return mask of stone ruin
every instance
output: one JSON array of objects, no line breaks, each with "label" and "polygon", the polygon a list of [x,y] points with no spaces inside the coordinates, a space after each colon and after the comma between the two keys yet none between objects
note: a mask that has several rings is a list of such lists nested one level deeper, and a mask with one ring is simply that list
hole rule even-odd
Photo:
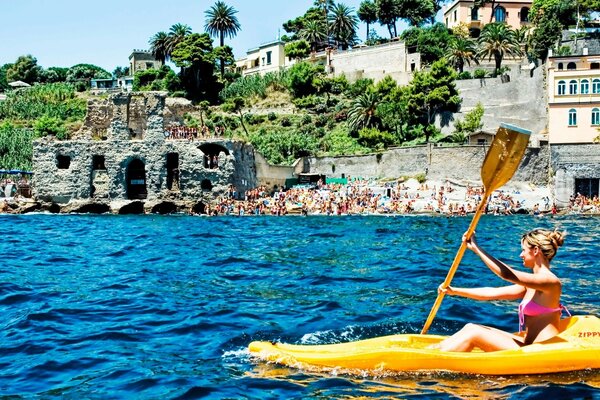
[{"label": "stone ruin", "polygon": [[230,185],[234,186],[239,194],[257,185],[254,149],[250,145],[221,137],[173,137],[172,127],[183,126],[183,113],[192,106],[167,99],[165,92],[146,92],[142,93],[118,93],[106,98],[91,99],[83,126],[72,140],[61,141],[48,137],[36,140],[33,147],[33,194],[36,201],[47,204],[47,210],[65,212],[161,213],[182,212],[201,213],[206,205],[228,194]]}]

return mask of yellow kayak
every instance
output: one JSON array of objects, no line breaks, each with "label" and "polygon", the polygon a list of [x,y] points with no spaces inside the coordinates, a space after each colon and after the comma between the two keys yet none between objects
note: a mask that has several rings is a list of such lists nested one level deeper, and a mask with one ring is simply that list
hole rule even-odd
[{"label": "yellow kayak", "polygon": [[449,352],[428,348],[443,340],[447,336],[433,335],[404,334],[381,337],[346,343],[323,345],[295,345],[255,341],[249,344],[250,353],[259,359],[301,369],[325,371],[329,370],[344,371],[393,371],[397,372],[416,371],[438,371],[442,370],[465,373],[493,375],[540,374],[600,368],[600,320],[595,316],[574,316],[561,321],[561,333],[549,340],[515,349],[490,352],[477,351],[467,352]]}]

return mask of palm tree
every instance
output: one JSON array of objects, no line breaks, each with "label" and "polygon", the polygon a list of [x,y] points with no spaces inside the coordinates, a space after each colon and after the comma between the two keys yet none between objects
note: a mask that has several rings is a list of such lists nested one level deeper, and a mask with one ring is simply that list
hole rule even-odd
[{"label": "palm tree", "polygon": [[459,73],[462,73],[466,62],[470,66],[472,61],[479,64],[476,54],[477,50],[474,40],[467,38],[457,36],[452,38],[449,43],[446,54],[446,58],[453,67],[457,69]]},{"label": "palm tree", "polygon": [[150,50],[155,58],[163,63],[170,58],[169,43],[169,36],[163,31],[157,33],[151,38],[149,42],[150,46]]},{"label": "palm tree", "polygon": [[323,13],[323,18],[322,23],[324,24],[327,46],[331,45],[330,44],[330,30],[328,18],[330,10],[334,7],[334,0],[314,0],[314,5],[317,9],[321,9]]},{"label": "palm tree", "polygon": [[358,23],[357,17],[353,15],[354,9],[342,3],[339,3],[334,6],[331,12],[329,19],[332,35],[339,47],[340,44],[343,50],[347,49],[348,45],[355,44],[356,30]]},{"label": "palm tree", "polygon": [[178,23],[171,26],[168,37],[168,54],[169,58],[175,48],[184,38],[192,33],[191,27],[185,24]]},{"label": "palm tree", "polygon": [[[224,47],[224,40],[225,36],[233,38],[241,28],[239,21],[235,15],[238,11],[231,6],[226,5],[225,2],[218,0],[211,8],[205,12],[206,17],[205,30],[212,37],[219,36],[219,45]],[[223,79],[224,73],[224,60],[220,60],[221,76]]]},{"label": "palm tree", "polygon": [[304,23],[304,27],[300,30],[299,35],[300,38],[305,40],[311,44],[311,50],[316,51],[318,45],[322,42],[327,38],[324,25],[320,21],[316,20],[309,20]]},{"label": "palm tree", "polygon": [[349,126],[352,131],[357,131],[363,128],[377,127],[379,125],[380,121],[376,114],[376,110],[380,100],[378,94],[372,91],[368,91],[358,96],[353,102],[348,113],[348,122]]},{"label": "palm tree", "polygon": [[479,48],[478,57],[483,58],[488,58],[488,62],[493,57],[495,61],[495,73],[497,74],[500,70],[502,61],[505,55],[518,56],[522,55],[521,49],[514,30],[513,30],[504,23],[490,23],[485,26],[479,38]]},{"label": "palm tree", "polygon": [[369,39],[370,24],[377,22],[377,9],[374,3],[370,0],[366,0],[362,2],[361,1],[359,9],[357,13],[358,18],[367,25],[366,33],[366,37],[365,41],[368,41]]}]

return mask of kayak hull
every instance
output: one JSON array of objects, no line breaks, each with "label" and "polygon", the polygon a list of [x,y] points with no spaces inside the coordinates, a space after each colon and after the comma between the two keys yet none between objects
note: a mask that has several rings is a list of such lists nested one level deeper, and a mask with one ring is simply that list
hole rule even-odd
[{"label": "kayak hull", "polygon": [[448,352],[429,347],[443,340],[447,336],[408,334],[394,335],[345,343],[325,345],[303,345],[275,344],[268,342],[253,342],[248,346],[251,354],[261,360],[297,368],[312,370],[383,371],[405,372],[412,371],[449,371],[475,374],[496,375],[541,374],[600,368],[600,320],[594,316],[574,316],[561,321],[562,332],[554,338],[517,349],[488,352],[475,350],[471,352]]}]

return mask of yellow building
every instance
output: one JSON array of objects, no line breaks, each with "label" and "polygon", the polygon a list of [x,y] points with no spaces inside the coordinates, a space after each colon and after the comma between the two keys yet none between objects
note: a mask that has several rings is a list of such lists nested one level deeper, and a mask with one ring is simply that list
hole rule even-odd
[{"label": "yellow building", "polygon": [[550,144],[583,143],[591,143],[600,133],[600,84],[600,55],[582,55],[576,56],[549,57],[547,66],[548,70],[548,79],[547,83],[548,95],[548,137]]},{"label": "yellow building", "polygon": [[474,37],[478,37],[480,32],[485,24],[492,22],[505,22],[514,29],[529,25],[529,13],[533,0],[512,0],[496,1],[492,10],[492,3],[487,3],[480,7],[474,6],[474,1],[460,0],[454,0],[443,8],[445,25],[450,29],[461,23],[466,23]]},{"label": "yellow building", "polygon": [[240,73],[245,76],[247,75],[258,74],[263,75],[269,72],[274,72],[291,64],[290,60],[285,58],[284,42],[277,40],[275,41],[263,44],[258,47],[248,50],[245,58],[236,60],[236,72]]}]

